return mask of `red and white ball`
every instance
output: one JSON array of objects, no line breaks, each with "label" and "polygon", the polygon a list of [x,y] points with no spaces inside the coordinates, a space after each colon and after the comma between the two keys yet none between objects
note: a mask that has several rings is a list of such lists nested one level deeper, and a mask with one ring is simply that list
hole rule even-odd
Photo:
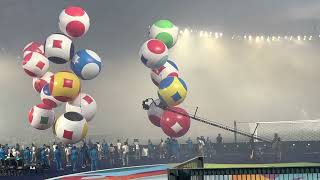
[{"label": "red and white ball", "polygon": [[22,62],[22,66],[24,70],[29,76],[34,77],[41,77],[48,71],[49,67],[49,62],[47,58],[43,55],[39,53],[35,52],[29,52],[24,58]]},{"label": "red and white ball", "polygon": [[59,20],[59,27],[61,31],[62,32],[66,35],[70,37],[75,38],[81,37],[86,34],[89,28],[90,24],[90,20],[88,15],[83,8],[76,6],[70,6],[66,8],[60,13]]},{"label": "red and white ball", "polygon": [[54,97],[52,95],[50,91],[50,87],[49,84],[46,84],[42,89],[40,95],[42,103],[47,105],[48,106],[52,108],[54,108],[62,104],[63,102],[58,100]]},{"label": "red and white ball", "polygon": [[164,65],[166,62],[168,58],[168,50],[166,46],[162,41],[155,39],[151,39],[147,41],[141,46],[139,54],[140,54],[140,59],[143,64],[147,67],[153,69],[158,68]]},{"label": "red and white ball", "polygon": [[49,128],[54,124],[55,120],[55,114],[53,110],[51,108],[44,104],[39,104],[35,106],[29,111],[29,113],[28,117],[30,125],[35,128],[40,130],[44,130]]},{"label": "red and white ball", "polygon": [[80,141],[84,138],[86,137],[88,129],[88,125],[86,120],[84,119],[82,115],[76,112],[66,112],[57,119],[54,125],[54,130],[53,128],[54,133],[63,143],[68,144],[74,144]]},{"label": "red and white ball", "polygon": [[167,62],[162,66],[158,68],[154,69],[152,69],[150,74],[151,76],[152,82],[157,86],[159,86],[160,82],[164,79],[169,76],[173,76],[178,77],[179,75],[179,71],[178,67],[173,61],[167,60]]},{"label": "red and white ball", "polygon": [[58,64],[62,64],[66,63],[72,59],[74,55],[74,45],[71,39],[65,35],[57,33],[53,34],[52,34],[48,37],[47,38],[44,45],[45,52],[45,56],[52,62]]},{"label": "red and white ball", "polygon": [[148,117],[151,123],[158,127],[160,127],[160,123],[164,110],[161,108],[157,106],[161,103],[160,99],[158,99],[156,100],[150,104],[149,110],[147,111]]},{"label": "red and white ball", "polygon": [[164,133],[170,137],[176,137],[174,138],[180,137],[186,134],[188,131],[190,127],[190,119],[188,116],[184,116],[188,114],[187,113],[184,109],[177,107],[171,107],[170,109],[173,111],[167,110],[163,113],[162,118],[160,122],[161,127]]},{"label": "red and white ball", "polygon": [[97,104],[95,100],[89,95],[84,93],[80,93],[77,97],[76,99],[75,99],[71,102],[66,103],[66,112],[77,112],[81,114],[88,122],[92,120],[95,115],[97,111]]},{"label": "red and white ball", "polygon": [[26,57],[24,56],[31,52],[36,52],[41,54],[44,55],[44,47],[41,43],[33,41],[29,43],[24,47],[23,52],[23,57]]},{"label": "red and white ball", "polygon": [[37,77],[33,78],[33,87],[36,92],[41,93],[42,88],[47,84],[51,82],[50,81],[54,74],[51,72],[47,72],[40,78]]}]

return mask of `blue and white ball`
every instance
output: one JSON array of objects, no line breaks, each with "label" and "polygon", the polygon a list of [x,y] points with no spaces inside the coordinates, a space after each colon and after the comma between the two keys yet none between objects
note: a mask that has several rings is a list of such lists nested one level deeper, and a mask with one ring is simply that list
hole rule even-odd
[{"label": "blue and white ball", "polygon": [[159,86],[160,82],[164,79],[169,76],[172,76],[179,77],[179,71],[178,67],[173,61],[169,60],[167,60],[167,62],[162,66],[158,68],[154,69],[152,69],[150,74],[151,76],[152,82],[157,86]]},{"label": "blue and white ball", "polygon": [[147,67],[153,69],[158,68],[164,65],[166,62],[168,58],[168,49],[165,44],[161,41],[156,39],[151,39],[147,41],[141,46],[139,54],[140,56],[141,62]]},{"label": "blue and white ball", "polygon": [[86,49],[85,49],[77,52],[74,56],[71,62],[71,68],[74,73],[79,77],[84,80],[90,80],[96,77],[100,73],[102,64],[101,59],[96,53],[90,50]]}]

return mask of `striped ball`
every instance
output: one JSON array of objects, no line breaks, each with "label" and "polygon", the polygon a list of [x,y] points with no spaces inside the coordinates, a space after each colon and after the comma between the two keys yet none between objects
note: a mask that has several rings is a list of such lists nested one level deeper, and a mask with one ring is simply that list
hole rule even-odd
[{"label": "striped ball", "polygon": [[160,82],[158,93],[159,98],[163,104],[164,103],[167,106],[172,107],[178,105],[183,102],[186,97],[187,93],[187,87],[185,83],[181,78],[172,76],[169,76]]},{"label": "striped ball", "polygon": [[170,20],[157,20],[151,27],[149,33],[149,37],[153,39],[157,39],[163,42],[167,47],[169,49],[173,47],[177,41],[178,37],[179,28],[173,24]]},{"label": "striped ball", "polygon": [[149,39],[151,40],[146,41],[141,47],[139,52],[141,61],[145,66],[152,69],[161,67],[162,66],[165,64],[168,58],[168,50],[165,44],[159,40],[153,39]]},{"label": "striped ball", "polygon": [[68,144],[74,144],[80,141],[86,137],[88,129],[88,125],[86,120],[84,119],[82,115],[76,112],[66,112],[58,118],[54,125],[54,133],[58,139],[59,138],[63,143]]},{"label": "striped ball", "polygon": [[151,76],[152,82],[157,86],[159,86],[160,82],[164,79],[169,76],[174,76],[178,77],[179,75],[179,70],[177,66],[173,61],[167,60],[167,62],[162,66],[158,68],[154,69],[152,69],[150,74]]},{"label": "striped ball", "polygon": [[29,111],[29,115],[28,117],[30,125],[35,128],[40,130],[44,130],[49,128],[53,125],[55,120],[55,116],[54,112],[51,107],[48,106],[44,104],[39,104],[35,106]]}]

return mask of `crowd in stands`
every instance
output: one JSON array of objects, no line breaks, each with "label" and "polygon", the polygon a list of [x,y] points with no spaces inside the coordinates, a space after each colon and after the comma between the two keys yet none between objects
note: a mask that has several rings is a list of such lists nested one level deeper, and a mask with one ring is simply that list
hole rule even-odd
[{"label": "crowd in stands", "polygon": [[227,159],[227,155],[233,158],[240,158],[240,156],[245,156],[240,162],[256,162],[263,159],[264,155],[269,151],[272,155],[271,159],[274,158],[274,161],[281,161],[281,152],[283,152],[281,139],[275,134],[274,139],[271,145],[256,142],[252,139],[250,142],[241,144],[229,143],[224,143],[220,133],[213,142],[209,137],[197,137],[195,140],[190,138],[186,141],[179,143],[177,139],[169,138],[160,141],[155,144],[149,139],[148,143],[143,145],[136,139],[131,140],[127,139],[123,141],[119,139],[114,143],[109,143],[104,140],[101,142],[84,141],[75,145],[67,145],[60,143],[37,145],[33,143],[30,146],[17,144],[13,146],[6,144],[0,146],[0,165],[3,166],[10,161],[17,164],[28,166],[38,164],[45,168],[61,171],[68,169],[74,172],[89,170],[93,171],[99,169],[158,163],[171,163],[184,161],[196,156],[203,156],[208,160],[214,162],[233,163]]}]

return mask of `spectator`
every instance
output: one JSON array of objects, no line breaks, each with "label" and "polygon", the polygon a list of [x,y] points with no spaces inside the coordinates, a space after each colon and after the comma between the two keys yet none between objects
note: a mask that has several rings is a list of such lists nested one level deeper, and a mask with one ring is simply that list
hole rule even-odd
[{"label": "spectator", "polygon": [[4,149],[2,145],[0,145],[0,165],[3,166],[4,165],[5,153]]},{"label": "spectator", "polygon": [[188,153],[187,152],[188,157],[192,157],[193,155],[193,143],[190,137],[189,137],[187,141],[186,140],[187,146],[187,151]]},{"label": "spectator", "polygon": [[37,149],[35,145],[35,144],[32,143],[31,152],[32,157],[31,160],[32,158],[31,162],[33,163],[36,163],[37,159],[36,156]]},{"label": "spectator", "polygon": [[217,137],[216,138],[216,150],[218,154],[224,153],[223,152],[223,139],[220,133],[219,133]]},{"label": "spectator", "polygon": [[120,140],[121,139],[118,139],[116,144],[117,148],[116,154],[117,152],[119,156],[119,159],[121,159],[121,150],[122,144]]},{"label": "spectator", "polygon": [[197,137],[198,145],[198,150],[199,156],[204,156],[204,148],[205,144],[203,140],[202,139],[202,138]]},{"label": "spectator", "polygon": [[56,170],[58,170],[56,171],[63,170],[62,165],[62,158],[61,151],[59,146],[56,146],[56,148],[54,152],[54,157],[56,165]]},{"label": "spectator", "polygon": [[150,139],[148,141],[148,158],[151,159],[153,158],[153,148],[154,148],[152,143]]},{"label": "spectator", "polygon": [[103,155],[105,160],[106,158],[106,161],[109,157],[108,158],[109,154],[109,147],[108,143],[104,142],[106,141],[104,139],[103,146]]},{"label": "spectator", "polygon": [[41,163],[42,167],[47,168],[49,167],[48,161],[48,157],[45,149],[47,147],[43,146],[40,151],[40,155]]},{"label": "spectator", "polygon": [[98,164],[98,158],[99,160],[97,148],[95,145],[94,147],[92,147],[90,151],[91,167],[91,171],[93,171],[97,170]]},{"label": "spectator", "polygon": [[[29,165],[31,160],[31,153],[28,146],[24,151],[23,154],[24,159],[24,163],[27,165]],[[0,150],[0,159],[1,157],[1,148]]]},{"label": "spectator", "polygon": [[71,166],[71,145],[70,144],[66,146],[65,149],[66,162],[66,166]]},{"label": "spectator", "polygon": [[77,164],[78,158],[78,151],[76,147],[77,146],[73,146],[71,152],[71,159],[73,171],[74,173],[77,169],[77,166],[78,162]]},{"label": "spectator", "polygon": [[99,142],[96,142],[97,149],[98,153],[99,160],[103,159],[102,158],[102,147]]},{"label": "spectator", "polygon": [[129,160],[129,147],[126,141],[122,147],[122,151],[123,153],[122,158],[123,166],[128,166],[129,162],[128,164]]},{"label": "spectator", "polygon": [[162,138],[159,145],[159,153],[160,159],[164,159],[165,157],[165,144]]},{"label": "spectator", "polygon": [[140,140],[136,139],[134,140],[134,144],[135,158],[136,160],[140,160],[141,158],[140,146],[139,141]]},{"label": "spectator", "polygon": [[109,147],[109,153],[110,161],[110,165],[113,166],[115,165],[115,148],[113,144],[111,143]]}]

